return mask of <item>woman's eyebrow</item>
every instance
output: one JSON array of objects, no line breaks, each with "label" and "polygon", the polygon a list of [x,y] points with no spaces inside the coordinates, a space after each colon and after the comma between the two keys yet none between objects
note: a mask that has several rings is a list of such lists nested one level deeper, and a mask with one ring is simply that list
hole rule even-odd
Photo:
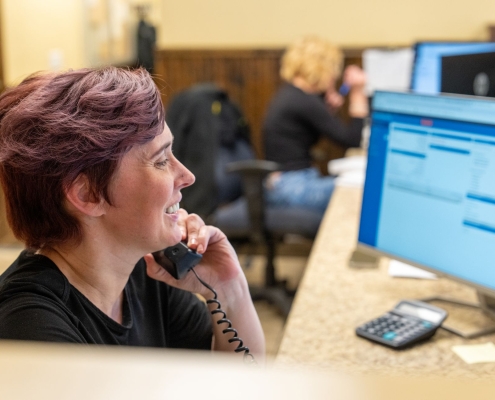
[{"label": "woman's eyebrow", "polygon": [[161,146],[157,151],[156,150],[153,154],[152,153],[150,158],[154,158],[163,152],[168,148],[171,146],[172,142],[170,141]]}]

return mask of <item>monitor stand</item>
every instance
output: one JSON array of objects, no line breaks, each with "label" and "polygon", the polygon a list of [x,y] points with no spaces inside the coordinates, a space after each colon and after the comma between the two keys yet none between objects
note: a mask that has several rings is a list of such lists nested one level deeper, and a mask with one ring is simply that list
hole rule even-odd
[{"label": "monitor stand", "polygon": [[[495,303],[495,298],[487,295],[483,293],[477,292],[479,303],[472,303],[450,298],[439,296],[434,296],[422,299],[420,300],[427,302],[441,302],[469,308],[473,308],[481,311],[492,320],[495,320]],[[461,330],[445,324],[442,324],[441,328],[447,331],[467,339],[471,339],[490,334],[495,332],[495,321],[491,325],[471,332],[465,332]]]},{"label": "monitor stand", "polygon": [[370,252],[363,251],[359,248],[356,248],[353,252],[348,262],[349,267],[356,268],[378,268],[379,264],[380,258],[369,253]]}]

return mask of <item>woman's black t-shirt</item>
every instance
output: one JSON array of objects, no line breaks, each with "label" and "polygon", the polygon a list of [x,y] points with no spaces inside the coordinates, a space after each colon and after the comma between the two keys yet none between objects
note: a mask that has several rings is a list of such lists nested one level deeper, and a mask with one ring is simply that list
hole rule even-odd
[{"label": "woman's black t-shirt", "polygon": [[23,251],[17,259],[0,277],[0,339],[118,345],[159,347],[193,349],[210,349],[212,338],[211,320],[205,304],[198,299],[194,294],[171,287],[148,277],[144,260],[140,260],[132,273],[124,290],[123,323],[119,324],[106,315],[93,304],[69,282],[52,261],[46,257]]}]

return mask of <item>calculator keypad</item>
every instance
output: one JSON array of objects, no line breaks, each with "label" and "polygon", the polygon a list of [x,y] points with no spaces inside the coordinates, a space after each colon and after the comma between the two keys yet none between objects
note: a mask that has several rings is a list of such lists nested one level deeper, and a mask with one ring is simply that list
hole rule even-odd
[{"label": "calculator keypad", "polygon": [[358,332],[360,331],[368,336],[382,339],[381,341],[389,342],[392,346],[399,346],[415,340],[421,337],[433,328],[433,323],[415,318],[406,318],[402,316],[391,313],[387,313],[359,327]]}]

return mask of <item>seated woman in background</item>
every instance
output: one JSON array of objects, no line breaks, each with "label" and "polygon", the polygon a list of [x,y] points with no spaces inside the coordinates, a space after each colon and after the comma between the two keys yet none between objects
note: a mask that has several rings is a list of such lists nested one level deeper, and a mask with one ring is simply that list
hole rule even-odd
[{"label": "seated woman in background", "polygon": [[159,91],[146,70],[131,71],[108,67],[101,69],[84,69],[55,74],[33,75],[0,96],[0,179],[5,193],[8,221],[15,235],[27,247],[0,278],[0,339],[7,339],[233,351],[239,342],[228,343],[233,333],[222,334],[225,324],[216,324],[221,315],[209,315],[215,305],[205,305],[193,293],[210,300],[214,295],[190,272],[184,279],[176,280],[157,263],[151,253],[183,241],[204,256],[194,271],[217,291],[222,307],[257,359],[265,357],[263,332],[249,293],[247,283],[234,251],[224,234],[215,227],[208,226],[197,216],[179,208],[181,189],[193,184],[195,178],[172,154],[173,136],[164,121],[164,110]]},{"label": "seated woman in background", "polygon": [[325,40],[315,37],[307,37],[297,41],[287,49],[282,58],[280,74],[286,83],[275,96],[268,109],[263,127],[265,154],[267,159],[281,164],[283,171],[272,173],[267,180],[267,199],[273,206],[300,206],[324,213],[334,188],[334,179],[329,176],[322,176],[316,168],[312,167],[311,148],[321,137],[326,137],[348,147],[359,147],[363,126],[363,118],[368,115],[368,101],[364,93],[365,74],[358,66],[348,66],[343,74],[343,83],[349,92],[349,114],[352,118],[349,125],[344,124],[335,114],[335,110],[343,104],[343,99],[336,89],[335,84],[342,71],[343,57],[341,51]]}]

